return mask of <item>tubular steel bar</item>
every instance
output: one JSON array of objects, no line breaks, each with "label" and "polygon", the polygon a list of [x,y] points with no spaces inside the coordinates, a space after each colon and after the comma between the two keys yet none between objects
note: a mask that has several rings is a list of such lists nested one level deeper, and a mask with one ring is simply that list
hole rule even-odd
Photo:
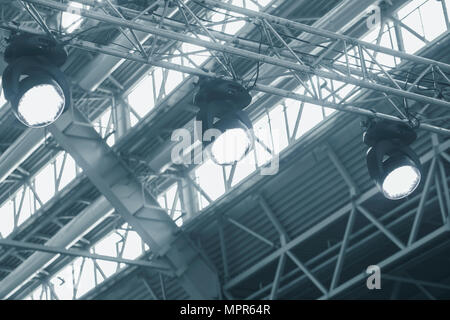
[{"label": "tubular steel bar", "polygon": [[[81,239],[87,233],[104,220],[108,216],[112,209],[108,201],[103,196],[91,204],[77,215],[77,216],[63,227],[50,239],[45,244],[46,246],[64,248],[71,246]],[[9,274],[0,281],[0,299],[8,298],[12,294],[25,283],[27,283],[34,275],[52,262],[56,257],[56,255],[43,252],[35,252]],[[4,253],[3,257],[7,255]]]},{"label": "tubular steel bar", "polygon": [[379,220],[374,217],[369,211],[360,205],[358,205],[356,209],[360,212],[373,224],[387,237],[401,249],[405,249],[405,246],[395,235],[379,222]]},{"label": "tubular steel bar", "polygon": [[76,249],[68,249],[38,244],[7,239],[0,239],[0,246],[12,247],[22,249],[65,255],[77,257],[84,257],[96,260],[101,260],[114,262],[121,263],[143,267],[149,267],[157,270],[163,272],[170,271],[169,267],[163,264],[159,263],[155,263],[150,261],[126,259],[118,257],[107,256],[88,252]]},{"label": "tubular steel bar", "polygon": [[345,231],[344,235],[340,249],[339,254],[334,271],[330,287],[330,290],[334,289],[339,282],[342,269],[345,260],[345,256],[347,248],[352,231],[355,219],[356,214],[355,213],[356,209],[352,208],[347,222]]},{"label": "tubular steel bar", "polygon": [[[378,84],[363,80],[341,75],[292,62],[268,56],[254,52],[234,47],[190,37],[184,34],[158,28],[150,25],[146,25],[98,13],[92,10],[83,9],[70,7],[69,5],[46,0],[24,0],[24,1],[48,7],[57,10],[64,11],[111,24],[145,32],[183,42],[189,43],[213,50],[220,51],[226,53],[238,55],[245,58],[258,61],[269,64],[311,74],[333,80],[344,82],[369,89],[396,95],[401,97],[445,107],[450,108],[450,102],[414,93],[407,91]],[[412,56],[414,62],[438,65],[445,70],[450,70],[450,66],[433,60]],[[363,42],[359,45],[364,45],[368,48],[393,55],[391,51],[397,54],[403,54],[394,50],[379,47]],[[351,43],[359,43],[357,39],[343,37]],[[334,37],[335,33],[329,33]],[[315,31],[320,29],[312,28]],[[325,30],[320,32],[327,33]],[[406,59],[411,58],[407,55]]]}]

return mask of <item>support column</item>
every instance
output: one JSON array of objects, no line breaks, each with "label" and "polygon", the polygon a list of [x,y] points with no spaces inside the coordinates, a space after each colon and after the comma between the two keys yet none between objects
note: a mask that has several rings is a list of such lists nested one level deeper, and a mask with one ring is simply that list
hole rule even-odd
[{"label": "support column", "polygon": [[120,138],[127,133],[131,126],[130,114],[129,105],[122,100],[114,97],[112,99],[112,107],[114,123],[115,135],[116,142]]},{"label": "support column", "polygon": [[185,234],[181,233],[164,209],[160,209],[158,202],[138,181],[133,173],[101,138],[88,121],[78,110],[73,108],[62,115],[58,121],[48,127],[55,139],[76,161],[86,175],[130,226],[139,234],[142,239],[159,258],[171,266],[181,285],[192,299],[213,299],[218,297],[220,288],[217,274],[212,264],[199,251]]},{"label": "support column", "polygon": [[178,182],[178,187],[179,195],[181,203],[181,207],[186,211],[183,220],[186,221],[194,217],[199,211],[198,203],[197,194],[190,183],[185,177],[181,177],[181,178]]}]

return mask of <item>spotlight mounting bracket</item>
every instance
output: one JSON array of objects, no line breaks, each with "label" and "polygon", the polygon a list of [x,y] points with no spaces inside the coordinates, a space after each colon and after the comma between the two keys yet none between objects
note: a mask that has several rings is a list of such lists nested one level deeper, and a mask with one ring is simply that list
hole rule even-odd
[{"label": "spotlight mounting bracket", "polygon": [[4,53],[4,59],[9,65],[18,59],[24,57],[32,57],[45,60],[49,63],[59,67],[63,65],[66,61],[68,56],[67,52],[63,46],[54,40],[42,35],[17,34],[13,36],[9,44]]},{"label": "spotlight mounting bracket", "polygon": [[237,119],[239,121],[249,129],[253,127],[248,115],[242,110],[251,103],[252,97],[244,87],[235,81],[220,79],[211,79],[201,77],[197,84],[198,88],[193,99],[193,103],[201,109],[197,115],[197,120],[202,122],[202,135],[207,130],[213,127],[224,130]]},{"label": "spotlight mounting bracket", "polygon": [[363,142],[370,147],[374,146],[380,141],[384,140],[388,140],[395,141],[402,145],[409,145],[417,139],[417,133],[411,127],[406,124],[397,122],[387,121],[375,121],[373,120],[369,122],[368,127],[363,136]]},{"label": "spotlight mounting bracket", "polygon": [[238,83],[234,81],[221,79],[217,78],[213,79],[201,77],[197,83],[198,89],[194,96],[194,104],[200,107],[210,107],[211,102],[217,103],[221,103],[225,109],[237,109],[241,110],[250,104],[252,98],[246,89]]}]

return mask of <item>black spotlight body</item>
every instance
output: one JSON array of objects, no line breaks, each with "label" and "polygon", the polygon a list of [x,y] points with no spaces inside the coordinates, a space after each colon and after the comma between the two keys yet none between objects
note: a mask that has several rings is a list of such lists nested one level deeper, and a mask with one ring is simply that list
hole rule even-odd
[{"label": "black spotlight body", "polygon": [[197,121],[202,121],[202,136],[207,129],[216,128],[223,131],[229,129],[239,127],[239,122],[246,126],[248,130],[252,128],[252,124],[247,114],[242,110],[251,103],[251,97],[247,90],[239,84],[233,81],[218,79],[205,79],[201,78],[199,82],[199,86],[198,90],[194,96],[194,104],[201,108],[197,115]]},{"label": "black spotlight body", "polygon": [[[223,132],[232,129],[242,129],[247,132],[251,132],[252,124],[247,114],[243,109],[251,103],[252,98],[246,89],[241,85],[233,81],[218,79],[210,79],[200,78],[198,85],[198,90],[195,94],[193,103],[201,109],[197,114],[196,120],[201,123],[201,129],[197,128],[202,138],[208,129],[217,129]],[[211,144],[216,140],[212,137],[211,141],[203,141],[203,145],[207,146]],[[253,137],[250,142],[253,144]]]},{"label": "black spotlight body", "polygon": [[[4,55],[4,59],[8,64],[4,71],[2,78],[2,84],[5,97],[11,104],[12,109],[17,118],[23,123],[28,126],[35,127],[42,127],[51,123],[45,123],[41,125],[30,125],[18,110],[20,100],[28,90],[34,87],[42,85],[51,85],[64,99],[64,108],[58,116],[66,110],[71,105],[71,93],[70,86],[65,76],[58,68],[64,64],[67,58],[67,53],[63,47],[54,41],[44,36],[23,34],[14,37],[5,51]],[[36,101],[36,108],[45,108],[45,101]]]},{"label": "black spotlight body", "polygon": [[[371,178],[382,192],[386,198],[393,200],[401,199],[412,193],[418,186],[420,182],[421,169],[422,169],[420,161],[417,155],[409,146],[415,140],[417,136],[415,131],[405,124],[385,121],[372,121],[369,126],[363,137],[363,142],[370,147],[366,155],[367,167]],[[404,192],[394,193],[388,190],[384,184],[389,175],[399,168],[407,168],[412,174],[416,174],[418,179]],[[397,182],[401,185],[402,181]]]}]

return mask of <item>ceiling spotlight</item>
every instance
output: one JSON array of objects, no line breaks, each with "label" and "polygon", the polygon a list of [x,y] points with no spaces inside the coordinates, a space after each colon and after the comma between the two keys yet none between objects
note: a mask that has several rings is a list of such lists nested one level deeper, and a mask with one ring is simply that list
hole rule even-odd
[{"label": "ceiling spotlight", "polygon": [[14,37],[5,51],[4,58],[8,65],[4,71],[2,81],[5,97],[11,104],[12,109],[18,120],[27,126],[33,128],[44,127],[54,122],[71,103],[71,96],[70,87],[64,75],[58,68],[67,60],[67,54],[64,48],[53,40],[43,36],[29,35],[20,35]]},{"label": "ceiling spotlight", "polygon": [[233,81],[218,79],[207,79],[201,78],[198,84],[199,88],[194,97],[194,104],[201,108],[197,115],[197,120],[201,125],[201,134],[203,143],[214,162],[220,165],[231,165],[243,159],[251,149],[253,144],[252,124],[247,114],[243,109],[251,103],[251,97],[246,89],[241,85]]},{"label": "ceiling spotlight", "polygon": [[364,143],[370,147],[367,153],[366,158],[369,174],[386,198],[393,200],[401,199],[406,197],[416,190],[420,183],[421,179],[421,166],[419,158],[416,154],[409,146],[417,137],[415,131],[405,124],[383,121],[372,121],[369,126],[363,137]]}]

